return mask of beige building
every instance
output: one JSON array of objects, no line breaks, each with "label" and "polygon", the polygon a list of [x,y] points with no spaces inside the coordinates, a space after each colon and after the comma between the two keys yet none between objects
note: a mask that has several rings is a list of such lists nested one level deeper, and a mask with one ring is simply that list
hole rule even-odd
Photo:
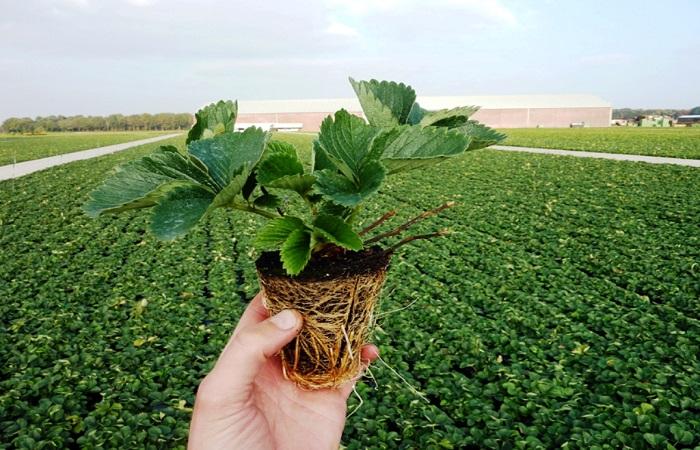
[{"label": "beige building", "polygon": [[[573,124],[591,127],[609,127],[611,122],[612,108],[611,104],[593,95],[514,95],[508,96],[429,96],[417,98],[418,103],[424,108],[431,110],[478,104],[481,108],[472,118],[492,127],[499,128],[556,127],[568,127]],[[239,126],[257,125],[266,128],[308,131],[318,131],[321,122],[326,116],[339,109],[343,108],[360,116],[364,115],[356,98],[338,98],[334,99],[248,101],[239,101]]]}]

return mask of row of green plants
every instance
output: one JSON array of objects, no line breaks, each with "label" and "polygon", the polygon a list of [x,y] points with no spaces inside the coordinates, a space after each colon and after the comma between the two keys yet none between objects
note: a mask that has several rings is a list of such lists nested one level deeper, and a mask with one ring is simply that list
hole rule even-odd
[{"label": "row of green plants", "polygon": [[649,128],[627,127],[612,127],[608,128],[541,129],[534,128],[526,129],[507,129],[508,139],[503,143],[507,145],[602,152],[696,159],[700,159],[700,129],[694,128]]},{"label": "row of green plants", "polygon": [[[373,338],[390,368],[378,361],[371,370],[375,380],[358,386],[365,403],[352,399],[343,444],[348,448],[691,448],[700,444],[700,325],[698,321],[700,224],[700,172],[688,168],[478,151],[410,177],[392,177],[381,200],[361,212],[360,223],[367,223],[388,208],[397,209],[397,219],[412,217],[440,201],[456,201],[460,204],[415,231],[450,228],[453,236],[410,247],[394,262]],[[0,435],[7,446],[21,448],[109,447],[128,448],[184,447],[195,388],[212,365],[246,303],[258,289],[249,240],[262,222],[254,216],[217,214],[175,243],[161,243],[149,235],[147,218],[136,214],[92,221],[80,209],[87,195],[115,165],[152,152],[153,145],[0,183],[0,327]],[[165,142],[183,148],[184,138]],[[420,392],[415,393],[394,371]]]},{"label": "row of green plants", "polygon": [[78,133],[52,134],[37,136],[23,136],[7,134],[0,134],[0,166],[78,151],[154,137],[167,132],[153,131],[131,131],[129,132],[84,132]]}]

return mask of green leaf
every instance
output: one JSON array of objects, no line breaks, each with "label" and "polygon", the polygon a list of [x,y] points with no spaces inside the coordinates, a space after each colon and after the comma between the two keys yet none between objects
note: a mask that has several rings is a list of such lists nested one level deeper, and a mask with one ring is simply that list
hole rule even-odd
[{"label": "green leaf", "polygon": [[682,426],[678,424],[674,424],[670,426],[670,430],[673,435],[675,440],[680,443],[684,445],[689,445],[693,443],[694,437],[693,433],[689,431]]},{"label": "green leaf", "polygon": [[333,162],[329,159],[324,150],[322,149],[318,139],[314,139],[312,147],[312,162],[311,171],[312,173],[319,170],[331,169],[335,169]]},{"label": "green leaf", "polygon": [[351,227],[342,220],[332,215],[319,215],[314,221],[313,226],[315,231],[319,232],[325,239],[337,245],[347,249],[357,251],[362,249],[363,243],[358,234],[353,231]]},{"label": "green leaf", "polygon": [[155,236],[162,240],[172,240],[183,235],[198,223],[209,207],[214,197],[211,192],[196,185],[188,185],[174,188],[159,200],[153,211],[150,227]]},{"label": "green leaf", "polygon": [[428,111],[423,108],[416,102],[412,106],[407,119],[407,124],[416,125],[420,123],[420,122]]},{"label": "green leaf", "polygon": [[414,90],[405,84],[386,81],[378,81],[374,79],[367,81],[356,81],[350,77],[350,82],[358,98],[366,117],[371,125],[379,127],[391,127],[406,124],[412,107],[415,101],[416,95]]},{"label": "green leaf", "polygon": [[298,158],[298,155],[295,146],[290,143],[282,141],[274,140],[270,140],[267,144],[265,155],[266,156],[274,154],[284,154]]},{"label": "green leaf", "polygon": [[285,242],[291,233],[295,231],[302,231],[306,229],[306,226],[302,220],[298,218],[290,216],[286,216],[282,218],[273,219],[267,222],[258,232],[255,239],[255,245],[264,249],[276,249]]},{"label": "green leaf", "polygon": [[208,169],[209,174],[218,185],[220,189],[228,185],[237,174],[241,173],[241,167],[246,163],[253,167],[260,160],[270,134],[258,128],[251,127],[240,133],[229,133],[210,139],[194,141],[188,147],[190,154],[200,160]]},{"label": "green leaf", "polygon": [[495,130],[476,121],[470,121],[465,124],[452,130],[471,137],[472,138],[468,150],[475,150],[494,145],[502,141],[508,136]]},{"label": "green leaf", "polygon": [[222,100],[216,103],[213,103],[201,109],[195,114],[196,120],[195,124],[189,131],[186,141],[187,145],[188,143],[202,139],[207,139],[223,133],[233,132],[237,115],[238,102],[226,101]]},{"label": "green leaf", "polygon": [[407,132],[407,130],[420,130],[420,127],[404,126],[400,126],[382,130],[375,138],[372,143],[372,147],[370,152],[374,160],[381,160],[385,152],[385,150],[391,146],[393,142],[397,140],[402,134]]},{"label": "green leaf", "polygon": [[342,109],[335,113],[335,117],[329,116],[322,122],[318,137],[319,147],[333,164],[338,169],[349,179],[359,182],[359,173],[370,155],[371,143],[380,130],[366,124],[362,119]]},{"label": "green leaf", "polygon": [[664,439],[663,436],[651,433],[643,433],[643,438],[651,445],[655,447],[659,444],[663,443]]},{"label": "green leaf", "polygon": [[330,215],[347,220],[350,215],[353,212],[354,208],[343,206],[338,204],[331,201],[323,201],[323,203],[319,206],[318,211],[318,215]]},{"label": "green leaf", "polygon": [[437,163],[445,159],[465,152],[469,146],[470,138],[464,134],[437,127],[427,127],[423,128],[409,126],[405,126],[385,131],[375,141],[375,147],[381,147],[381,160],[388,170],[388,174],[392,174],[413,169],[424,166]]},{"label": "green leaf", "polygon": [[451,128],[463,125],[467,122],[470,116],[480,109],[475,106],[465,106],[449,109],[442,109],[442,110],[426,112],[421,120],[419,124],[424,127],[427,126],[433,126]]},{"label": "green leaf", "polygon": [[92,217],[96,217],[103,213],[110,212],[117,212],[139,208],[151,207],[170,190],[179,186],[191,184],[198,184],[213,191],[216,184],[206,172],[193,160],[177,151],[174,147],[167,146],[160,148],[153,153],[140,159],[126,163],[120,166],[106,179],[104,183],[92,192],[88,201],[83,207],[84,211]]},{"label": "green leaf", "polygon": [[298,174],[294,175],[289,175],[278,178],[266,184],[266,187],[283,189],[295,191],[303,197],[305,197],[312,189],[316,180],[316,176],[307,174],[303,175]]},{"label": "green leaf", "polygon": [[301,162],[295,154],[293,155],[286,153],[278,152],[280,153],[273,153],[259,163],[257,169],[257,179],[259,183],[266,186],[280,178],[291,175],[300,175],[305,173]]},{"label": "green leaf", "polygon": [[316,189],[328,200],[343,206],[352,207],[361,201],[364,197],[358,192],[359,190],[355,183],[343,175],[332,170],[324,170],[316,172],[317,180],[317,184]]},{"label": "green leaf", "polygon": [[293,276],[299,274],[304,268],[310,259],[311,253],[311,236],[308,230],[293,230],[283,244],[280,253],[282,263],[284,268],[288,274]]},{"label": "green leaf", "polygon": [[90,194],[90,199],[83,205],[83,209],[90,217],[94,218],[104,213],[119,212],[134,209],[150,207],[156,204],[157,200],[166,194],[169,190],[181,185],[190,184],[184,181],[171,179],[171,178],[145,171],[135,161],[122,166],[99,187]]},{"label": "green leaf", "polygon": [[260,184],[267,187],[291,190],[298,192],[301,196],[305,196],[311,189],[315,180],[314,175],[305,175],[303,166],[297,155],[295,147],[286,143],[273,141],[268,144],[266,156],[257,166],[257,179]]},{"label": "green leaf", "polygon": [[233,177],[227,185],[217,193],[211,204],[211,209],[229,206],[235,199],[239,192],[243,197],[243,190],[250,174],[250,164],[245,164],[240,168],[241,172]]},{"label": "green leaf", "polygon": [[175,179],[191,181],[192,183],[199,184],[211,190],[216,190],[217,184],[210,176],[206,167],[196,158],[190,155],[181,153],[175,146],[162,146],[153,153],[143,158],[144,164],[149,170],[155,173],[160,173]]},{"label": "green leaf", "polygon": [[360,182],[356,183],[349,179],[343,175],[331,170],[325,170],[317,172],[317,177],[316,188],[326,199],[343,206],[350,207],[354,206],[378,190],[386,174],[384,167],[378,161],[372,161],[364,166],[359,176]]}]

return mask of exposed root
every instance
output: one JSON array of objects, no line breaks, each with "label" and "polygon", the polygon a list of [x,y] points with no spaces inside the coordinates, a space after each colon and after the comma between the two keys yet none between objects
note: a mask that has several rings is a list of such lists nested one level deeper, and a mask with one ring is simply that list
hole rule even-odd
[{"label": "exposed root", "polygon": [[427,403],[430,403],[429,399],[425,395],[412,385],[400,374],[392,367],[386,363],[380,355],[378,355],[377,359],[405,384],[413,394],[419,397]]},{"label": "exposed root", "polygon": [[357,393],[356,385],[354,386],[353,387],[353,392],[358,399],[359,403],[350,413],[346,415],[346,419],[350,417],[354,414],[361,408],[364,403],[364,401],[362,397]]},{"label": "exposed root", "polygon": [[373,389],[377,390],[378,384],[376,378],[371,370],[370,366],[366,367],[366,368],[364,376],[366,376],[372,380],[372,385]]},{"label": "exposed root", "polygon": [[399,308],[393,309],[394,310],[379,313],[376,317],[378,319],[384,316],[388,315],[407,309],[417,302],[419,298],[416,298],[404,306]]},{"label": "exposed root", "polygon": [[345,341],[347,346],[347,350],[350,354],[350,358],[354,360],[354,357],[352,349],[352,345],[349,338],[344,326],[341,326],[341,329],[345,338]]},{"label": "exposed root", "polygon": [[356,377],[362,371],[361,348],[369,337],[369,328],[373,320],[373,311],[386,275],[386,266],[377,272],[360,274],[317,281],[300,281],[290,277],[268,276],[259,272],[260,283],[266,298],[266,305],[272,316],[283,309],[295,309],[304,317],[304,324],[298,336],[282,349],[281,356],[285,377],[303,388],[310,389],[335,388]]}]

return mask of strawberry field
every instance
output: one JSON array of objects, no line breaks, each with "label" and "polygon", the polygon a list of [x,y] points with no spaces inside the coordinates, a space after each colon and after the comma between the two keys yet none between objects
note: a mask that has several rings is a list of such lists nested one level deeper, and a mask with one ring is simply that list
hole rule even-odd
[{"label": "strawberry field", "polygon": [[503,144],[517,146],[534,147],[602,152],[683,158],[700,159],[700,129],[683,127],[667,128],[611,127],[609,128],[580,128],[538,129],[534,128],[505,130],[509,137]]},{"label": "strawberry field", "polygon": [[[368,223],[399,203],[397,222],[451,199],[460,203],[418,231],[450,228],[451,236],[406,247],[393,261],[374,336],[385,362],[372,365],[372,379],[357,388],[364,404],[353,398],[343,443],[348,448],[700,448],[700,171],[690,168],[481,150],[409,177],[398,176],[388,183],[383,198],[362,213]],[[217,211],[208,224],[174,243],[161,243],[145,232],[148,219],[135,213],[92,221],[79,209],[88,193],[114,165],[169,143],[183,146],[184,137],[89,161],[80,162],[0,183],[0,323],[0,448],[147,448],[184,447],[196,386],[215,360],[244,308],[258,288],[249,243],[258,219]],[[293,136],[296,144],[310,146],[311,137]]]},{"label": "strawberry field", "polygon": [[149,131],[133,131],[129,132],[70,132],[31,136],[10,134],[0,134],[0,165],[7,165],[19,162],[54,156],[77,151],[105,146],[154,137],[165,133]]}]

